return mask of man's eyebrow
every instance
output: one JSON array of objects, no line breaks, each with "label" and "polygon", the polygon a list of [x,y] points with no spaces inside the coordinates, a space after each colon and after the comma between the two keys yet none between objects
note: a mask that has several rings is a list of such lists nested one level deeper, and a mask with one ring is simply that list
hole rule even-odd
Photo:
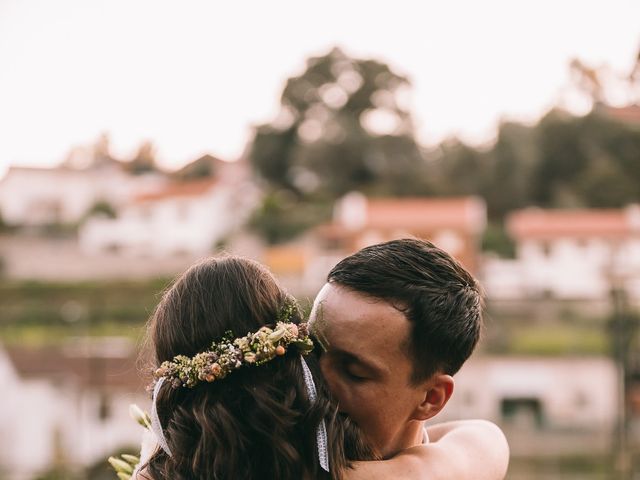
[{"label": "man's eyebrow", "polygon": [[387,370],[386,366],[364,358],[354,353],[338,348],[332,348],[331,351],[332,354],[337,355],[350,362],[358,363],[359,364],[370,370],[374,373],[381,373]]}]

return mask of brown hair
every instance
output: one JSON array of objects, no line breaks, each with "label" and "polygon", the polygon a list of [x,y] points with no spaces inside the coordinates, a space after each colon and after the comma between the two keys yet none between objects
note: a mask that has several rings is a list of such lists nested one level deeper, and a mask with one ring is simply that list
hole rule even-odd
[{"label": "brown hair", "polygon": [[[339,415],[318,372],[318,364],[313,354],[306,357],[318,388],[318,400],[311,402],[306,392],[299,354],[292,348],[287,354],[258,367],[244,367],[222,380],[189,388],[172,389],[167,383],[161,387],[157,400],[157,410],[172,456],[158,450],[150,460],[145,470],[155,479],[190,480],[244,479],[265,478],[282,479],[327,478],[337,479],[348,465],[347,454],[356,460],[371,456],[370,452],[348,421]],[[264,267],[253,261],[239,257],[209,258],[191,267],[166,291],[148,324],[148,336],[153,349],[155,366],[178,355],[192,356],[205,350],[230,330],[235,338],[275,322],[284,304],[292,300]],[[316,448],[316,428],[322,419],[326,420],[331,475],[320,469]],[[291,322],[300,323],[300,312],[296,309]]]},{"label": "brown hair", "polygon": [[456,373],[471,354],[479,340],[482,327],[482,317],[483,297],[480,285],[453,257],[430,242],[418,239],[400,239],[367,247],[340,261],[328,274],[328,281],[366,295],[387,301],[403,312],[412,325],[408,348],[414,367],[412,382],[419,382],[438,371],[452,375]]}]

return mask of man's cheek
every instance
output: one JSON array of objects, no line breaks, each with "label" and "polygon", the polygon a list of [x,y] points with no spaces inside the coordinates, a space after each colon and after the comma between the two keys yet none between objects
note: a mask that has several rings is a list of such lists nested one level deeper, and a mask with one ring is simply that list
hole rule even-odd
[{"label": "man's cheek", "polygon": [[329,362],[325,361],[321,358],[320,365],[321,371],[329,389],[331,393],[339,402],[343,402],[344,392],[344,387],[339,380],[338,376],[331,368]]},{"label": "man's cheek", "polygon": [[376,399],[370,396],[367,391],[352,385],[343,384],[339,387],[340,391],[340,409],[343,410],[348,411],[352,416],[365,417],[369,415],[372,407],[376,403]]}]

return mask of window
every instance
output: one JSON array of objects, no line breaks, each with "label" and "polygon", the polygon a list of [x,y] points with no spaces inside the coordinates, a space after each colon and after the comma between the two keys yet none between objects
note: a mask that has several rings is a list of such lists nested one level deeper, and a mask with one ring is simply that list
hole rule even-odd
[{"label": "window", "polygon": [[540,429],[544,423],[544,418],[542,404],[538,398],[504,398],[501,403],[501,412],[504,422],[509,424],[519,429],[526,430]]},{"label": "window", "polygon": [[101,421],[105,421],[109,419],[112,413],[111,404],[109,396],[105,393],[101,393],[99,396],[98,416]]}]

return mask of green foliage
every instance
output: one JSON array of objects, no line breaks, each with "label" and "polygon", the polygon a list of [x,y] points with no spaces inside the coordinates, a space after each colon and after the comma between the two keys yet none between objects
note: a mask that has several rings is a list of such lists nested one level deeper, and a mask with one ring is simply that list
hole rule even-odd
[{"label": "green foliage", "polygon": [[184,181],[196,180],[204,178],[209,178],[215,176],[219,168],[223,161],[210,155],[206,154],[172,173],[171,176],[177,180]]},{"label": "green foliage", "polygon": [[539,205],[551,207],[570,207],[574,206],[595,207],[619,207],[638,200],[640,196],[640,175],[638,167],[640,156],[640,130],[629,125],[617,122],[597,110],[584,117],[574,117],[556,112],[552,112],[543,118],[536,127],[539,149],[539,162],[533,178],[534,186],[533,201]]},{"label": "green foliage", "polygon": [[74,237],[77,233],[78,227],[78,223],[68,223],[54,222],[42,226],[42,227],[36,230],[40,231],[44,235],[51,238],[70,238]]},{"label": "green foliage", "polygon": [[[337,48],[325,55],[309,59],[303,73],[288,80],[281,96],[281,113],[273,123],[257,126],[248,156],[257,174],[265,183],[268,197],[253,219],[253,226],[271,241],[282,241],[327,218],[325,206],[316,211],[308,205],[318,201],[328,205],[347,192],[357,190],[371,196],[436,195],[477,195],[486,199],[490,221],[499,224],[511,210],[532,206],[551,208],[584,207],[620,207],[640,200],[640,127],[611,118],[606,108],[596,107],[589,115],[578,117],[554,108],[534,125],[503,122],[493,145],[477,149],[455,139],[446,141],[432,151],[424,151],[415,142],[411,116],[401,102],[401,91],[411,86],[408,79],[392,71],[388,65],[377,61],[350,58]],[[486,246],[497,250],[508,249],[494,230],[488,233]],[[375,116],[389,120],[394,126],[385,132],[376,129]]]},{"label": "green foliage", "polygon": [[78,473],[64,467],[54,467],[42,473],[34,478],[33,480],[80,480],[82,477]]},{"label": "green foliage", "polygon": [[531,203],[531,175],[537,159],[537,151],[533,129],[523,125],[512,123],[505,123],[500,126],[495,145],[488,156],[486,177],[487,181],[481,194],[486,199],[489,217],[493,219],[501,219],[510,210],[524,207]]},{"label": "green foliage", "polygon": [[255,211],[250,221],[250,227],[262,234],[267,242],[274,244],[282,242],[299,234],[311,227],[326,221],[330,218],[332,205],[328,202],[320,200],[316,201],[304,201],[290,191],[282,189],[267,194],[263,199],[261,206]]},{"label": "green foliage", "polygon": [[[136,456],[125,453],[139,451],[140,445],[120,449],[106,461],[102,460],[98,461],[87,469],[86,478],[93,480],[114,480],[118,478],[130,478],[130,473],[125,473],[134,469],[140,459]],[[126,464],[131,466],[131,470],[125,467],[124,469],[118,464],[114,465],[110,462],[112,458],[116,458]],[[122,475],[116,475],[119,471]]]},{"label": "green foliage", "polygon": [[85,215],[85,218],[90,217],[96,215],[102,216],[113,219],[117,217],[117,213],[114,207],[108,202],[104,200],[99,200],[91,206]]},{"label": "green foliage", "polygon": [[[288,80],[281,97],[281,114],[273,123],[256,127],[254,138],[249,150],[249,158],[256,172],[266,182],[267,198],[252,224],[268,239],[278,241],[294,235],[306,227],[327,218],[325,206],[349,191],[356,190],[375,195],[402,195],[426,192],[426,167],[422,153],[414,140],[411,116],[402,104],[401,90],[409,87],[408,79],[393,72],[388,65],[377,61],[350,58],[338,49],[334,49],[326,55],[309,59],[304,73]],[[316,201],[324,205],[320,207],[311,206]],[[385,121],[387,128],[380,128]]]},{"label": "green foliage", "polygon": [[136,282],[132,281],[112,282],[59,283],[43,282],[0,282],[0,304],[4,305],[0,312],[0,331],[3,341],[14,342],[24,342],[35,344],[60,341],[69,335],[110,335],[117,334],[135,337],[139,335],[139,328],[148,318],[159,299],[159,295],[168,282],[164,280]]},{"label": "green foliage", "polygon": [[552,110],[533,126],[510,123],[501,124],[495,144],[488,149],[476,149],[456,140],[443,143],[437,152],[437,159],[430,163],[428,174],[433,191],[441,195],[460,195],[475,194],[483,197],[487,202],[489,219],[500,222],[509,211],[533,205],[548,208],[572,208],[579,207],[608,208],[621,207],[640,200],[640,128],[614,120],[603,111],[597,109],[582,118],[557,110]]},{"label": "green foliage", "polygon": [[9,231],[11,230],[9,225],[8,225],[4,219],[3,214],[2,216],[2,212],[0,209],[0,233]]},{"label": "green foliage", "polygon": [[507,234],[503,225],[494,222],[489,224],[486,229],[482,241],[482,250],[485,251],[493,252],[504,258],[515,258],[515,248],[514,241]]},{"label": "green foliage", "polygon": [[21,324],[0,325],[0,338],[4,345],[14,345],[22,347],[39,347],[64,344],[72,337],[126,337],[135,343],[141,339],[144,333],[144,319],[136,323],[119,323],[102,321],[94,324],[69,324],[65,325]]},{"label": "green foliage", "polygon": [[152,172],[159,171],[156,160],[156,153],[154,145],[149,141],[145,141],[140,146],[133,159],[127,162],[123,162],[123,167],[130,173],[134,175],[138,175]]},{"label": "green foliage", "polygon": [[574,327],[564,327],[559,325],[538,327],[521,328],[514,332],[509,342],[508,353],[523,355],[545,355],[554,356],[566,354],[586,354],[603,355],[609,352],[608,339],[603,329],[589,329]]}]

